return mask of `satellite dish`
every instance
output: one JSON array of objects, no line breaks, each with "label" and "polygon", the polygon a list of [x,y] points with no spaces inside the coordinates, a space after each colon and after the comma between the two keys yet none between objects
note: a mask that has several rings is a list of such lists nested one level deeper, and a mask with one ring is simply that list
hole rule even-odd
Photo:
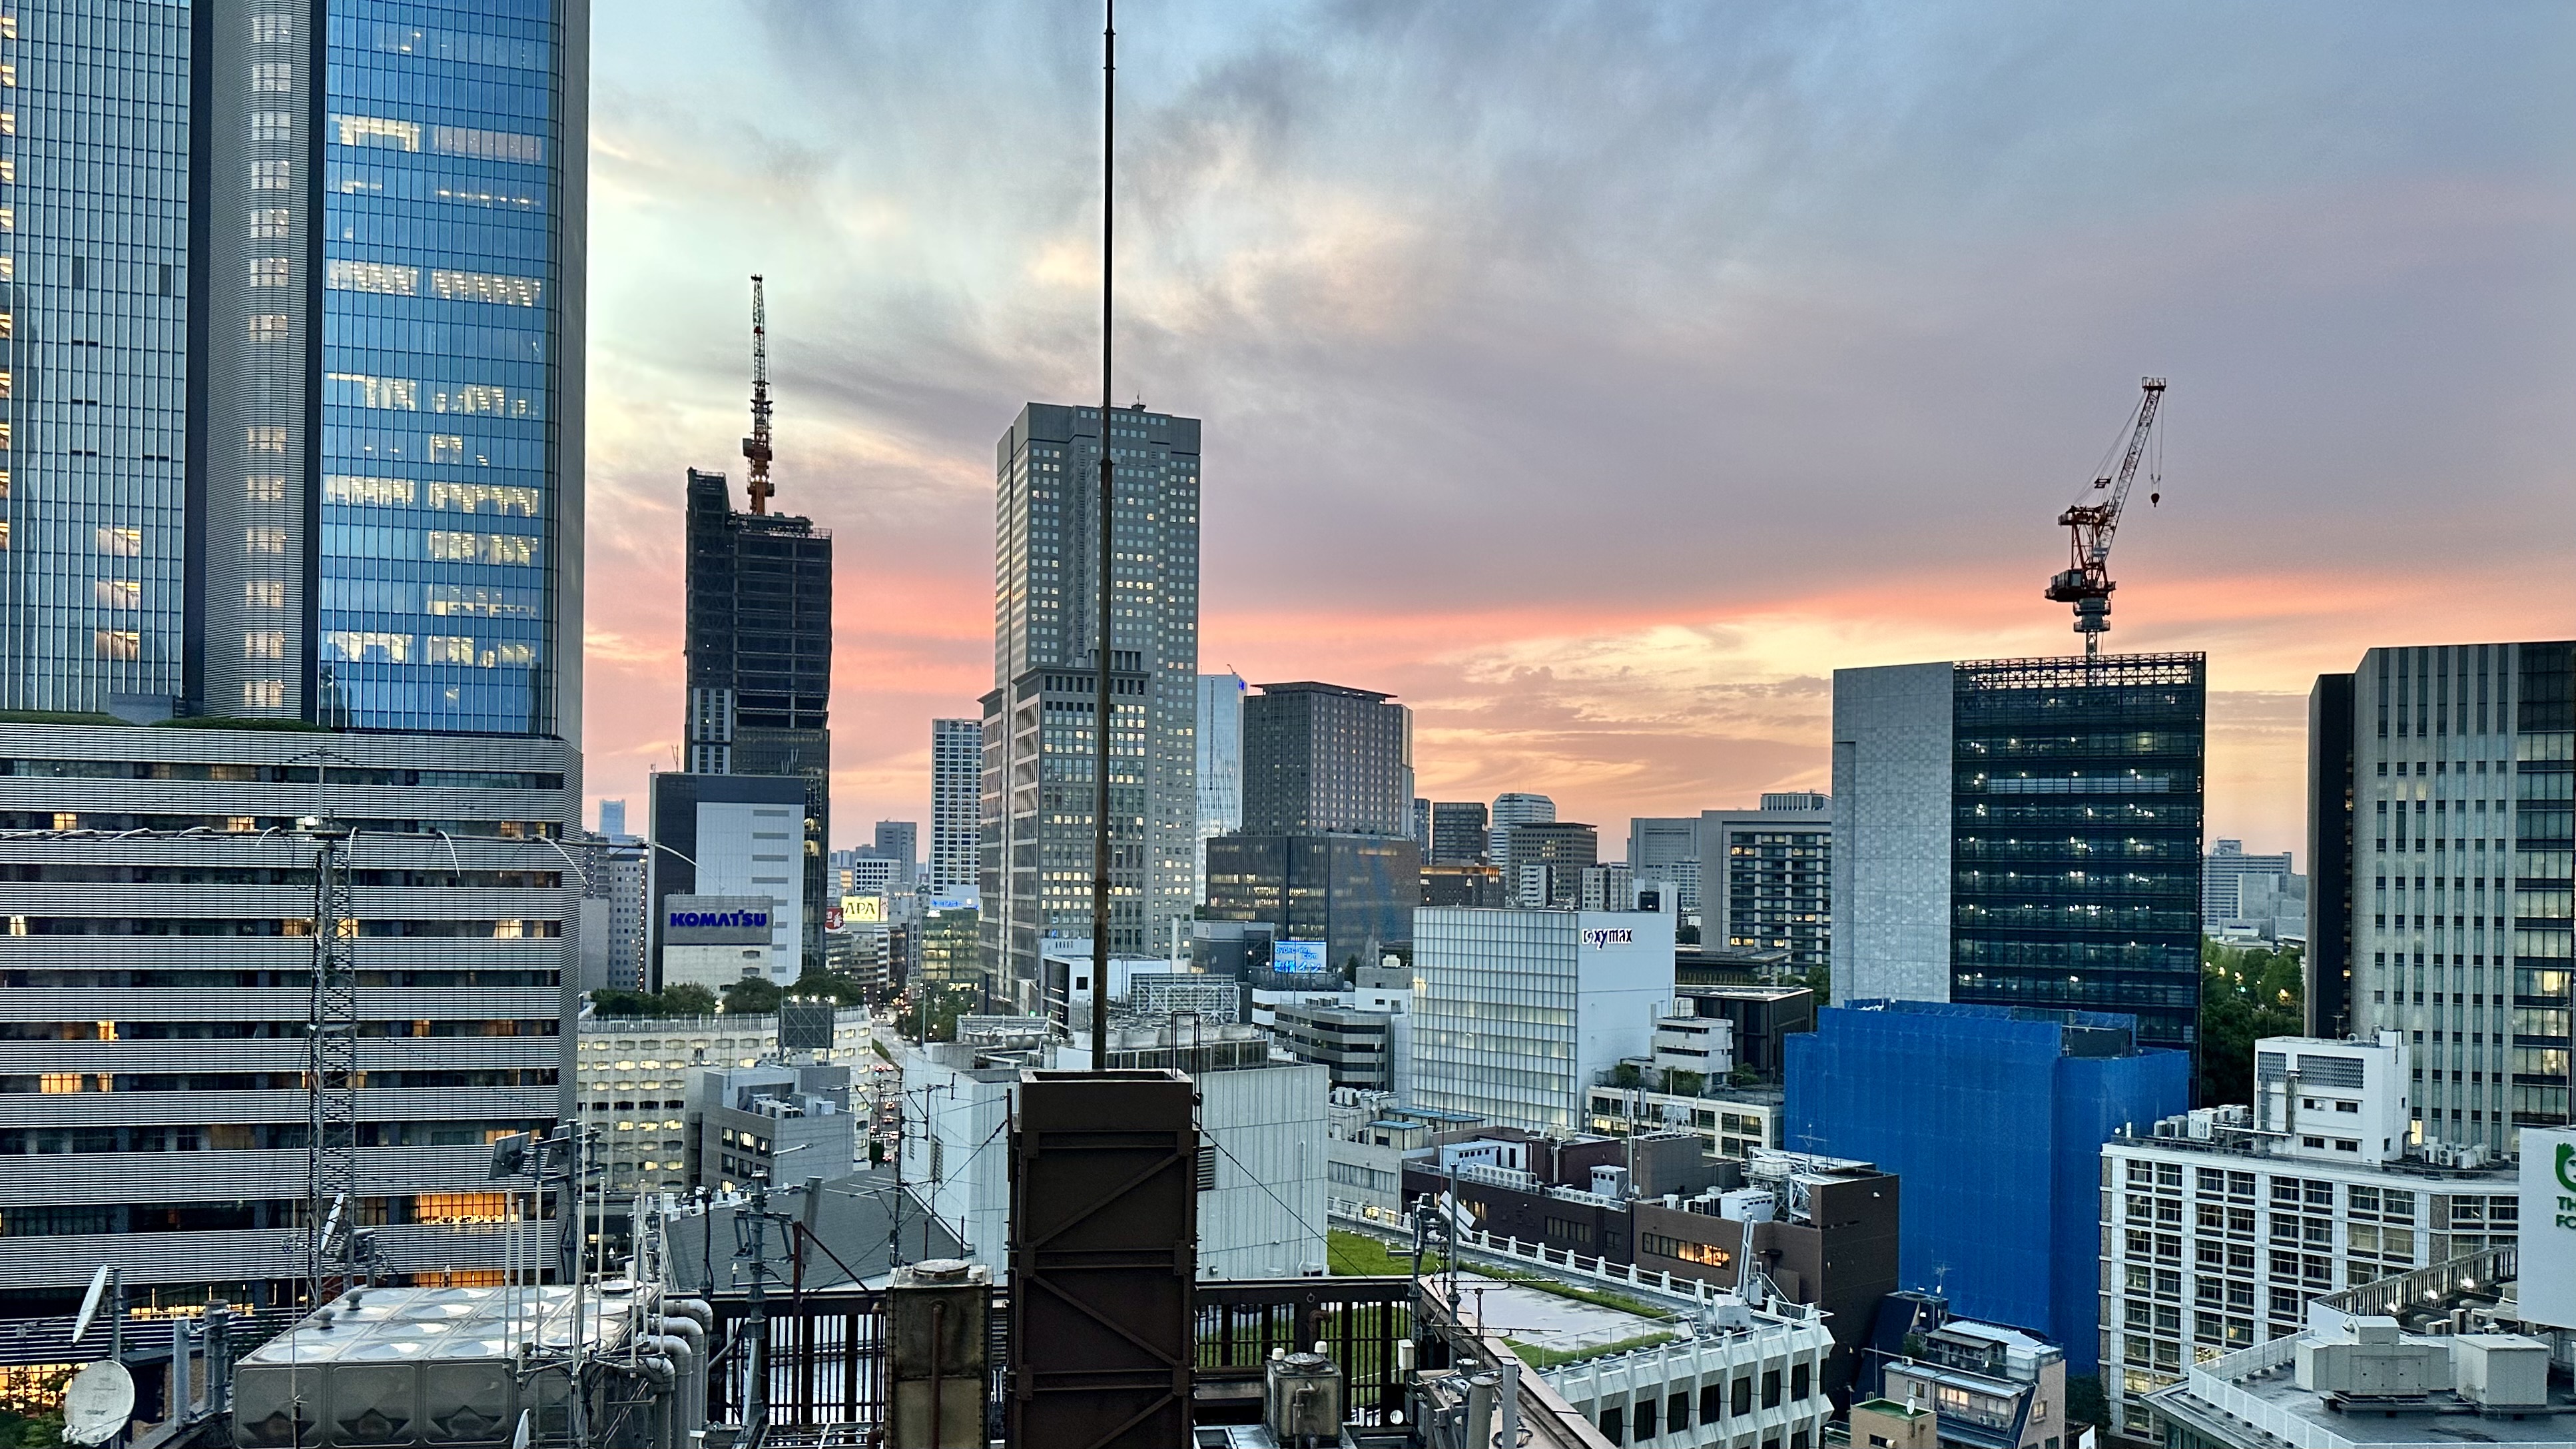
[{"label": "satellite dish", "polygon": [[71,1339],[71,1343],[78,1344],[85,1335],[95,1318],[114,1270],[113,1265],[102,1265],[94,1276],[78,1312]]},{"label": "satellite dish", "polygon": [[136,1400],[134,1379],[123,1365],[110,1359],[89,1363],[72,1378],[66,1388],[63,1404],[65,1423],[63,1437],[72,1444],[94,1445],[103,1443],[124,1429],[132,1417]]}]

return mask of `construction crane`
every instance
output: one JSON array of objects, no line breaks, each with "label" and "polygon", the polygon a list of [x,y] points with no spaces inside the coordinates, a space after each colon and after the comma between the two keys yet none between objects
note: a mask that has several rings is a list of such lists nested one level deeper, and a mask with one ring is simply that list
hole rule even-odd
[{"label": "construction crane", "polygon": [[[2069,530],[2069,568],[2051,578],[2044,596],[2052,601],[2074,605],[2074,631],[2083,635],[2087,660],[2099,657],[2101,635],[2109,628],[2110,596],[2116,587],[2108,573],[2107,560],[2132,482],[2149,447],[2166,381],[2159,377],[2142,378],[2142,396],[2129,421],[2125,451],[2116,440],[2095,480],[2056,520]],[[2151,507],[2159,502],[2160,461],[2149,468]],[[2111,466],[2113,454],[2119,455],[2116,470]]]},{"label": "construction crane", "polygon": [[767,512],[767,503],[774,490],[768,474],[772,456],[771,403],[765,340],[765,305],[762,275],[752,274],[752,343],[753,389],[750,401],[753,432],[741,442],[743,454],[750,464],[746,490],[751,513],[759,515]]}]

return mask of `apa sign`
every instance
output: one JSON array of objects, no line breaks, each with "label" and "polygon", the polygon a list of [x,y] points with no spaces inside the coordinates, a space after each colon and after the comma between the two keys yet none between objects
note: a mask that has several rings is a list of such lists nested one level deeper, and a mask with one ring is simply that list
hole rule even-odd
[{"label": "apa sign", "polygon": [[1598,949],[1604,949],[1611,944],[1633,944],[1633,928],[1584,928],[1581,932],[1583,944]]},{"label": "apa sign", "polygon": [[2520,1187],[2519,1286],[2520,1310],[2525,1322],[2576,1329],[2576,1131],[2525,1127],[2520,1131]]}]

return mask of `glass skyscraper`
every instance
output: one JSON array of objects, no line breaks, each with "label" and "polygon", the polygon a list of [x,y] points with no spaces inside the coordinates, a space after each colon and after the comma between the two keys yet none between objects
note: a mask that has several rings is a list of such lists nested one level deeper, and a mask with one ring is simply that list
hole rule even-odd
[{"label": "glass skyscraper", "polygon": [[561,0],[486,0],[471,6],[384,0],[251,0],[199,7],[201,129],[210,132],[205,201],[208,354],[206,475],[199,530],[203,676],[196,691],[206,712],[396,729],[574,735],[579,703],[580,347],[581,184],[583,67],[563,63],[568,38]]},{"label": "glass skyscraper", "polygon": [[2198,1040],[2198,952],[2206,706],[2206,657],[2195,653],[1982,661],[1836,671],[1830,949],[1836,1000],[1878,998],[2114,1011],[2135,1015],[2142,1043],[2194,1049]]},{"label": "glass skyscraper", "polygon": [[0,281],[8,301],[0,311],[0,709],[101,713],[118,694],[169,697],[183,692],[189,459],[187,389],[191,25],[187,7],[149,0],[27,0],[10,8],[5,60],[12,83],[0,92],[0,133],[8,137],[0,184]]}]

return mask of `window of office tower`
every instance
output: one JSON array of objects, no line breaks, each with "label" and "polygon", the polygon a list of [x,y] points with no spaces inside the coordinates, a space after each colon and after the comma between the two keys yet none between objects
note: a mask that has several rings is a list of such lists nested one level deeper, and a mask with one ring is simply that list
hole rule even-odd
[{"label": "window of office tower", "polygon": [[559,282],[553,226],[558,148],[553,7],[542,0],[484,0],[473,6],[356,0],[331,6],[324,145],[323,514],[319,641],[356,725],[517,732],[548,721],[556,489],[548,471],[557,392],[551,336]]}]

